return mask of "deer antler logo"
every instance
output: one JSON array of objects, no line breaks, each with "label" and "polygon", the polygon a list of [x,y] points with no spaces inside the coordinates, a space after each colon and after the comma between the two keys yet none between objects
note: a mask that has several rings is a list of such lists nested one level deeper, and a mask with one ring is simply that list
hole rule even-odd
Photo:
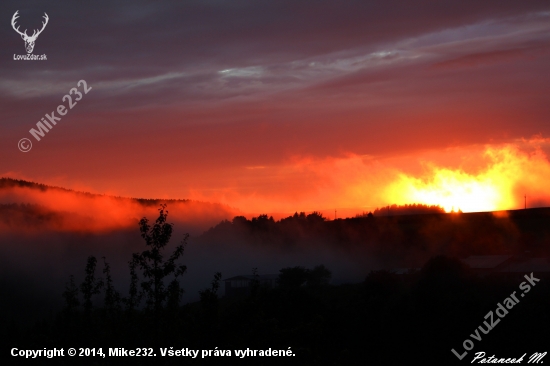
[{"label": "deer antler logo", "polygon": [[48,22],[49,18],[45,12],[44,16],[45,22],[42,22],[43,25],[40,31],[34,30],[32,36],[28,36],[26,32],[27,30],[23,32],[19,31],[19,25],[16,29],[16,20],[19,16],[17,10],[12,18],[11,24],[14,30],[19,34],[20,34],[25,43],[25,47],[28,54],[32,53],[34,48],[35,42],[37,38],[45,28]]}]

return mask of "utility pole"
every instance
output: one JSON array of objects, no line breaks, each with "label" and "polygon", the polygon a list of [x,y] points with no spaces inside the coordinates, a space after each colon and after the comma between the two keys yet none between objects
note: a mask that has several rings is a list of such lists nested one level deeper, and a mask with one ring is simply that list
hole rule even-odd
[{"label": "utility pole", "polygon": [[525,210],[526,208],[526,195],[524,196],[525,202]]},{"label": "utility pole", "polygon": [[337,218],[337,210],[335,210],[335,221]]}]

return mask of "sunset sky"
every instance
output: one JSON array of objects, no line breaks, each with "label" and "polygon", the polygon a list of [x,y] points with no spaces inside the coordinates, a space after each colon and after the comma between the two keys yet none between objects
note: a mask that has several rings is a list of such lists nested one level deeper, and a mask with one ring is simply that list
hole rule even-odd
[{"label": "sunset sky", "polygon": [[[369,211],[387,204],[421,203],[439,204],[448,210],[476,211],[523,208],[525,194],[530,206],[550,206],[550,3],[543,1],[404,1],[286,1],[195,0],[183,1],[3,1],[0,5],[0,175],[96,193],[149,198],[184,198],[223,203],[250,213],[281,213],[318,210]],[[44,115],[52,113],[80,79],[93,88],[38,142],[28,133]],[[45,11],[50,21],[37,39],[33,54],[47,54],[47,61],[14,61],[14,55],[26,55],[23,39],[12,29],[11,18],[18,9],[20,29],[40,29]],[[27,137],[34,143],[30,152],[20,152],[17,141]]]}]

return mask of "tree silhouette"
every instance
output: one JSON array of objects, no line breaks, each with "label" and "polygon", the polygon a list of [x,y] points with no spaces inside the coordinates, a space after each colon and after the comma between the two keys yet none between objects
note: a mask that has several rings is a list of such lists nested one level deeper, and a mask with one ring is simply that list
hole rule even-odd
[{"label": "tree silhouette", "polygon": [[115,289],[113,283],[112,277],[110,271],[110,266],[105,257],[103,257],[104,262],[104,266],[103,273],[105,276],[105,280],[104,285],[105,289],[104,300],[105,309],[110,313],[112,313],[120,309],[120,302],[121,300],[120,295]]},{"label": "tree silhouette", "polygon": [[218,272],[214,275],[214,279],[211,283],[211,287],[203,291],[199,291],[201,305],[206,309],[213,308],[217,306],[218,299],[217,292],[220,286],[220,281],[222,276],[220,272]]},{"label": "tree silhouette", "polygon": [[89,256],[87,260],[87,264],[85,270],[86,275],[83,282],[80,286],[81,291],[84,299],[83,304],[84,310],[86,314],[90,314],[93,305],[92,300],[92,296],[99,294],[104,284],[102,279],[97,279],[95,276],[95,270],[97,263],[97,259],[93,256]]},{"label": "tree silhouette", "polygon": [[[184,274],[187,268],[185,265],[177,265],[176,261],[181,257],[189,235],[186,234],[181,244],[176,247],[174,251],[165,262],[162,251],[169,241],[171,237],[173,229],[173,224],[167,222],[168,211],[166,210],[166,204],[162,204],[159,210],[159,216],[156,220],[154,225],[150,225],[148,220],[145,216],[140,220],[139,225],[142,238],[145,240],[148,249],[140,253],[134,253],[130,267],[135,269],[135,266],[139,266],[143,273],[144,280],[140,283],[143,293],[146,297],[147,307],[154,310],[157,315],[167,300],[172,305],[177,305],[184,290],[179,287],[178,277]],[[169,276],[174,276],[168,287],[165,286],[164,281]]]},{"label": "tree silhouette", "polygon": [[143,293],[139,289],[138,283],[139,279],[138,274],[137,276],[136,269],[138,264],[133,258],[128,262],[130,271],[130,278],[129,295],[127,298],[123,298],[122,301],[125,305],[127,312],[132,313],[140,303]]},{"label": "tree silhouette", "polygon": [[68,283],[66,283],[64,291],[62,295],[65,300],[65,311],[67,314],[71,314],[77,309],[80,304],[79,295],[79,290],[75,283],[73,274],[71,275]]},{"label": "tree silhouette", "polygon": [[307,221],[313,224],[316,223],[320,223],[325,221],[327,219],[319,212],[315,211],[306,216]]},{"label": "tree silhouette", "polygon": [[311,270],[308,271],[307,281],[307,285],[314,287],[319,287],[328,285],[331,279],[332,275],[331,271],[326,267],[322,264],[317,266],[316,266]]}]

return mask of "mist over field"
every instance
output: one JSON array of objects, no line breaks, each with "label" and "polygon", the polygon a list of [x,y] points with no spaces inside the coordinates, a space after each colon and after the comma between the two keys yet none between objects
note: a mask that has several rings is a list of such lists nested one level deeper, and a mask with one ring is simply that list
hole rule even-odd
[{"label": "mist over field", "polygon": [[226,277],[251,274],[253,268],[257,268],[260,274],[278,274],[279,269],[290,266],[313,266],[323,263],[331,268],[335,282],[360,281],[374,265],[374,260],[328,246],[322,239],[314,246],[298,243],[293,248],[273,242],[261,242],[231,234],[203,234],[209,229],[234,217],[239,211],[221,205],[201,202],[168,200],[140,200],[88,194],[4,179],[0,194],[0,291],[5,295],[10,294],[11,301],[1,304],[12,311],[41,315],[59,309],[63,304],[62,293],[71,274],[77,282],[82,280],[87,257],[93,255],[100,260],[98,268],[103,268],[102,257],[111,265],[116,288],[123,294],[127,292],[129,278],[128,263],[132,254],[145,250],[145,241],[140,237],[138,220],[146,216],[152,223],[158,216],[159,204],[167,203],[168,221],[175,224],[167,254],[189,234],[182,261],[189,268],[181,280],[185,293],[183,302],[198,301],[198,291],[208,287],[215,272],[221,272]]},{"label": "mist over field", "polygon": [[370,215],[348,219],[328,220],[318,213],[299,213],[280,220],[263,215],[247,218],[221,205],[197,202],[151,200],[144,203],[138,200],[99,196],[35,185],[21,187],[12,181],[0,191],[3,202],[0,207],[0,290],[4,296],[10,293],[10,300],[2,304],[7,310],[40,316],[57,311],[63,304],[62,293],[71,274],[78,284],[83,278],[86,259],[92,255],[99,259],[98,270],[103,268],[102,256],[110,264],[116,288],[124,295],[128,292],[129,276],[128,263],[132,254],[145,250],[145,243],[139,233],[138,218],[147,217],[152,224],[157,217],[160,203],[167,203],[168,221],[175,223],[170,243],[166,250],[167,255],[190,233],[181,262],[189,267],[180,281],[184,289],[183,303],[199,300],[198,291],[206,289],[217,271],[222,273],[222,279],[238,275],[250,275],[255,267],[259,274],[278,274],[281,268],[300,266],[311,268],[321,263],[331,270],[333,284],[361,282],[370,271],[382,269],[419,268],[431,257],[441,254],[459,257],[475,254],[517,254],[527,249],[546,256],[550,233],[545,223],[550,214],[546,208],[513,212],[477,213],[442,213],[429,208],[426,214],[411,215],[411,208],[402,209],[401,215],[393,208],[395,215],[388,215],[389,208],[375,211],[376,216]]}]

